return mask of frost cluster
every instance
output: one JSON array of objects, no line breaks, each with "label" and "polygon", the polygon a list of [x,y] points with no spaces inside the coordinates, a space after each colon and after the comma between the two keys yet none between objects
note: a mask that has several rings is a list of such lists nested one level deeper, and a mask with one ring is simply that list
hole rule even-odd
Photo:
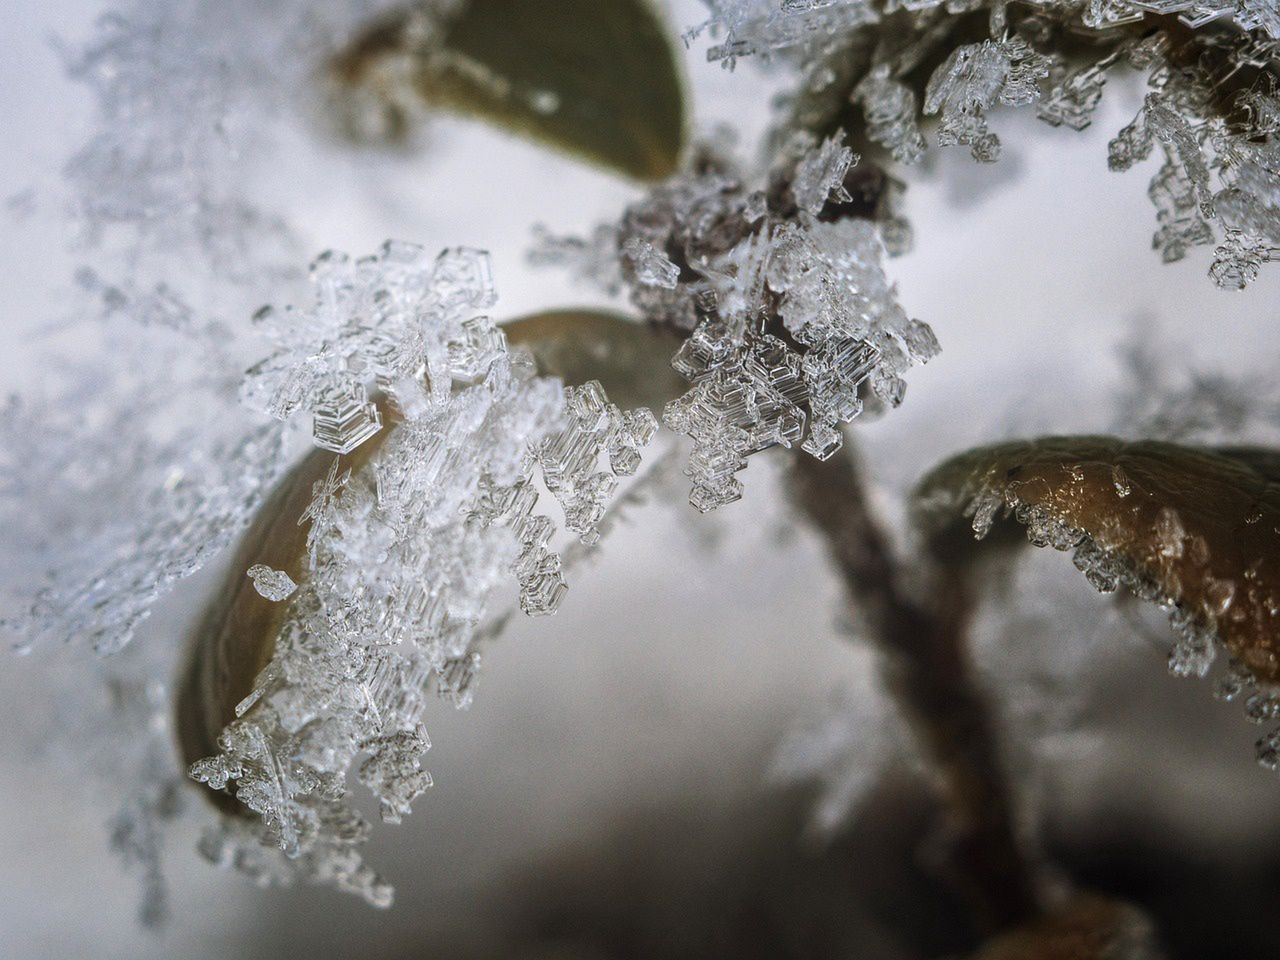
[{"label": "frost cluster", "polygon": [[[693,482],[690,503],[704,512],[737,500],[743,488],[736,476],[751,454],[776,445],[797,446],[823,460],[842,445],[840,428],[862,412],[864,383],[878,403],[893,407],[904,399],[904,370],[937,354],[938,342],[929,326],[906,315],[883,271],[884,227],[869,218],[892,192],[882,177],[865,191],[854,170],[857,159],[839,134],[820,143],[797,143],[789,161],[756,190],[722,163],[696,174],[675,177],[626,210],[619,225],[595,236],[614,251],[617,267],[603,270],[598,252],[583,265],[587,242],[543,237],[536,259],[565,262],[594,278],[617,276],[630,288],[632,301],[651,322],[679,330],[686,337],[671,363],[693,386],[666,406],[665,425],[694,440],[687,474]],[[876,194],[872,210],[862,209],[864,191]]]},{"label": "frost cluster", "polygon": [[[290,605],[271,660],[217,742],[221,753],[193,764],[190,776],[218,790],[229,787],[256,818],[227,817],[203,842],[206,854],[266,880],[302,878],[356,892],[375,905],[389,905],[392,890],[362,862],[357,849],[370,830],[349,800],[349,770],[380,800],[382,820],[397,823],[431,781],[418,763],[429,744],[421,721],[431,690],[464,704],[479,660],[477,643],[501,608],[494,591],[508,579],[519,585],[521,607],[529,614],[554,613],[566,590],[560,557],[551,544],[557,524],[538,510],[543,486],[563,510],[565,528],[591,543],[619,477],[632,475],[658,424],[644,408],[624,413],[610,403],[597,381],[566,389],[556,379],[537,377],[528,354],[508,351],[503,332],[480,312],[495,302],[486,256],[472,250],[447,250],[434,260],[409,243],[387,243],[378,255],[355,261],[327,253],[312,266],[317,299],[311,308],[265,314],[281,348],[246,377],[246,396],[279,417],[310,408],[318,447],[346,452],[386,432],[367,468],[338,476],[337,461],[299,520],[309,523],[306,573],[299,584],[278,584],[279,571],[250,568],[262,596]],[[324,411],[333,395],[352,399],[357,415],[330,424]],[[365,386],[380,392],[390,422],[381,424]]]},{"label": "frost cluster", "polygon": [[[919,161],[926,147],[921,122],[936,115],[938,144],[967,146],[976,161],[992,162],[1000,155],[1000,139],[988,126],[986,112],[996,105],[1035,105],[1040,120],[1078,130],[1089,126],[1110,74],[1123,68],[1145,72],[1149,91],[1136,117],[1110,142],[1109,167],[1122,172],[1156,152],[1164,159],[1148,190],[1159,221],[1153,244],[1165,262],[1182,259],[1193,246],[1214,245],[1211,277],[1221,288],[1241,289],[1253,280],[1263,264],[1280,258],[1280,104],[1275,82],[1280,36],[1280,7],[1272,0],[1171,0],[1042,0],[1009,8],[1002,2],[828,0],[710,0],[713,15],[705,25],[724,39],[708,55],[731,66],[736,58],[755,53],[775,56],[804,68],[805,87],[796,97],[796,114],[806,126],[820,126],[850,102],[861,110],[868,136],[904,164]],[[989,37],[974,42],[971,28],[978,15],[986,17]],[[929,60],[941,61],[921,85],[919,67]],[[1178,15],[1176,23],[1154,15]]]},{"label": "frost cluster", "polygon": [[1187,346],[1152,336],[1148,326],[1140,323],[1122,345],[1123,376],[1115,400],[1116,410],[1108,432],[1138,439],[1155,439],[1197,444],[1273,447],[1280,443],[1280,386],[1267,371],[1265,360],[1252,370],[1187,365]]},{"label": "frost cluster", "polygon": [[[167,0],[163,3],[120,0],[99,20],[94,34],[82,47],[63,46],[69,74],[88,87],[97,104],[96,131],[69,160],[65,173],[73,190],[72,205],[84,237],[100,241],[111,230],[128,230],[140,247],[197,256],[233,277],[255,280],[272,237],[289,232],[278,212],[248,198],[245,175],[268,151],[283,119],[305,116],[325,93],[322,72],[326,59],[376,16],[398,5],[391,0],[349,0],[321,5],[292,0],[264,4],[251,0]],[[422,8],[442,7],[453,0],[438,0]]]},{"label": "frost cluster", "polygon": [[[112,843],[144,881],[143,919],[157,922],[165,915],[160,865],[165,820],[177,814],[183,792],[172,749],[172,681],[184,652],[182,643],[130,643],[169,589],[219,556],[257,512],[294,457],[287,428],[248,417],[235,398],[245,366],[257,350],[240,319],[300,276],[297,236],[276,196],[264,188],[284,133],[319,116],[316,103],[327,96],[322,67],[368,21],[394,5],[390,0],[347,0],[321,5],[292,0],[264,4],[251,0],[115,0],[83,42],[59,44],[68,74],[88,91],[94,108],[90,132],[53,181],[39,181],[15,195],[14,212],[64,212],[81,261],[71,285],[73,304],[63,315],[43,318],[39,384],[0,409],[0,506],[5,534],[2,632],[18,649],[40,655],[61,682],[49,728],[32,737],[64,745],[69,771],[109,804]],[[283,581],[256,580],[268,594],[284,591]],[[102,656],[79,660],[85,643]]]}]

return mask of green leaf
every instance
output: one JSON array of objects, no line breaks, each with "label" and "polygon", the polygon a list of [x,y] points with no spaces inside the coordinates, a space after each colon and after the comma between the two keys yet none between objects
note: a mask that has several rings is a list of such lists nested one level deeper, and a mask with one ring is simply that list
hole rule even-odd
[{"label": "green leaf", "polygon": [[[405,83],[430,107],[479,118],[639,180],[663,179],[678,168],[686,136],[685,101],[679,63],[666,29],[648,0],[470,0],[426,42],[414,41],[413,17],[407,15],[371,27],[335,64],[338,79],[349,86],[371,88],[383,102],[385,126],[393,136],[404,130]],[[382,61],[397,63],[393,69],[378,69]]]},{"label": "green leaf", "polygon": [[[1037,539],[1063,549],[1078,547],[1133,574],[1141,594],[1173,602],[1193,621],[1213,629],[1225,647],[1263,681],[1280,681],[1280,460],[1274,452],[1255,448],[1202,449],[1152,441],[1127,442],[1109,436],[1046,437],[970,451],[943,463],[922,480],[915,493],[915,520],[936,560],[959,565],[971,560],[974,529],[984,526],[979,515],[971,523],[965,515],[972,506],[1006,504]],[[992,536],[997,544],[1011,545],[1013,524],[993,516]]]},{"label": "green leaf", "polygon": [[678,343],[674,335],[610,311],[580,309],[539,313],[505,324],[503,328],[510,343],[527,347],[534,355],[540,373],[558,376],[568,385],[579,385],[590,380],[599,380],[613,402],[624,408],[646,406],[660,414],[665,403],[685,392],[689,386],[669,365]]}]

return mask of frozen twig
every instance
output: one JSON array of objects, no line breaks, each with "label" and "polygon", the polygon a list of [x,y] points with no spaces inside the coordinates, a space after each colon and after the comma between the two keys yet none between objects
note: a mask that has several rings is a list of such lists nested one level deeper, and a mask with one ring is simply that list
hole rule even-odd
[{"label": "frozen twig", "polygon": [[1002,767],[992,711],[974,677],[966,642],[973,600],[962,579],[949,570],[932,572],[927,602],[906,592],[901,565],[871,508],[854,452],[847,443],[840,454],[825,461],[797,455],[792,468],[792,494],[798,507],[823,538],[843,580],[852,609],[867,621],[869,635],[882,653],[885,682],[915,736],[956,831],[952,866],[979,923],[987,931],[999,930],[1035,915],[1040,905],[1034,865],[1019,835],[1011,791]]}]

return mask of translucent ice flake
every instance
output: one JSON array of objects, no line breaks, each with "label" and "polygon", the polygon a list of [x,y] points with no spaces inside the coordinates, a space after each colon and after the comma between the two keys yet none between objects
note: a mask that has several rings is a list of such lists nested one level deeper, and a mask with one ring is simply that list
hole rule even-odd
[{"label": "translucent ice flake", "polygon": [[420,769],[419,759],[431,747],[425,729],[420,726],[413,730],[402,730],[388,737],[377,738],[363,745],[370,755],[359,767],[357,779],[380,799],[382,821],[389,823],[400,823],[403,816],[410,813],[410,802],[432,784],[430,775]]},{"label": "translucent ice flake", "polygon": [[938,138],[941,145],[968,144],[975,159],[987,163],[998,158],[1000,145],[998,138],[987,130],[984,111],[999,103],[1018,105],[1031,102],[1039,97],[1038,81],[1048,75],[1048,60],[1036,52],[1020,36],[1011,39],[998,41],[989,40],[957,47],[931,77],[926,88],[923,109],[926,114],[942,114]]},{"label": "translucent ice flake", "polygon": [[313,410],[313,436],[317,446],[341,454],[349,453],[381,430],[381,419],[375,404],[371,403],[363,385],[354,379],[347,379],[317,390]]},{"label": "translucent ice flake", "polygon": [[843,185],[848,170],[858,159],[849,147],[843,144],[844,135],[842,131],[823,142],[818,148],[807,153],[797,166],[792,184],[792,190],[798,207],[814,215],[818,214],[830,199],[840,202],[847,202],[850,198]]},{"label": "translucent ice flake", "polygon": [[397,398],[387,405],[382,440],[364,467],[340,473],[335,459],[299,520],[310,524],[305,575],[290,594],[276,572],[255,566],[250,572],[264,596],[291,601],[272,656],[218,739],[219,754],[195,761],[189,775],[215,789],[227,789],[256,817],[250,824],[226,824],[205,841],[211,858],[232,860],[264,880],[332,883],[380,906],[390,902],[391,888],[364,865],[358,851],[370,829],[352,806],[346,783],[349,771],[379,799],[383,821],[398,822],[432,781],[419,762],[429,743],[421,721],[430,688],[461,706],[470,700],[479,657],[475,648],[504,618],[494,589],[514,579],[525,613],[553,614],[565,595],[563,563],[551,544],[557,525],[539,510],[541,486],[559,502],[566,528],[591,543],[620,478],[637,472],[640,450],[652,440],[657,422],[648,410],[620,411],[597,382],[571,387],[534,375],[526,354],[509,354],[503,333],[480,311],[495,302],[486,256],[458,249],[433,259],[409,244],[388,244],[374,257],[354,262],[334,253],[321,258],[315,267],[316,305],[305,311],[286,310],[263,318],[281,347],[251,375],[249,394],[260,402],[285,393],[301,410],[334,389],[367,384]]},{"label": "translucent ice flake", "polygon": [[1242,290],[1257,277],[1262,264],[1280,259],[1280,247],[1257,237],[1251,237],[1238,230],[1228,229],[1221,244],[1215,248],[1213,262],[1210,268],[1210,276],[1218,286],[1224,289]]},{"label": "translucent ice flake", "polygon": [[282,601],[286,599],[297,589],[297,585],[285,572],[277,570],[262,564],[254,564],[248,569],[247,573],[259,595],[271,601]]},{"label": "translucent ice flake", "polygon": [[852,99],[862,107],[867,123],[867,133],[870,138],[890,150],[895,160],[908,164],[915,163],[923,156],[926,146],[918,121],[918,102],[915,93],[903,83],[892,77],[886,63],[871,70],[854,89]]},{"label": "translucent ice flake", "polygon": [[679,268],[649,242],[639,237],[631,237],[623,247],[623,255],[630,260],[638,282],[644,285],[675,289],[679,275]]},{"label": "translucent ice flake", "polygon": [[[0,621],[1,627],[22,650],[47,642],[88,642],[98,654],[116,654],[128,644],[158,598],[217,554],[247,523],[288,462],[279,429],[271,424],[236,440],[215,443],[205,452],[153,446],[133,433],[128,407],[117,408],[102,437],[84,438],[89,445],[78,449],[80,456],[97,449],[104,468],[114,463],[121,476],[103,475],[96,490],[80,490],[81,479],[49,475],[46,484],[24,473],[33,461],[20,454],[30,440],[56,435],[28,420],[21,405],[14,404],[0,418],[0,431],[14,439],[6,448],[12,457],[0,470],[19,482],[12,490],[20,494],[10,509],[31,509],[38,486],[44,497],[73,497],[80,501],[76,513],[68,513],[66,503],[58,509],[67,530],[76,530],[78,547],[74,553],[66,553],[38,595]],[[156,482],[154,490],[113,489],[126,475]],[[136,519],[124,526],[111,508],[126,503]],[[20,527],[15,517],[8,529],[18,536]],[[26,440],[11,431],[29,434]]]},{"label": "translucent ice flake", "polygon": [[833,36],[878,19],[880,14],[868,0],[710,0],[711,17],[686,33],[686,43],[704,31],[709,31],[719,40],[708,49],[707,58],[732,69],[738,58],[756,55],[775,55],[786,52],[801,54],[819,48]]}]

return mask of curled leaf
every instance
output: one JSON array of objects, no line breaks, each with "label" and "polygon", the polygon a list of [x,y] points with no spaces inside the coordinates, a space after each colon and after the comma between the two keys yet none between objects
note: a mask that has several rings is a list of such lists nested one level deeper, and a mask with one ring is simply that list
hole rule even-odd
[{"label": "curled leaf", "polygon": [[922,480],[915,494],[915,517],[933,555],[945,563],[964,562],[974,534],[1011,544],[1009,514],[1024,526],[1031,543],[1074,551],[1075,563],[1098,589],[1108,592],[1124,586],[1136,595],[1170,607],[1181,638],[1170,664],[1176,672],[1204,674],[1212,660],[1214,640],[1224,646],[1260,681],[1280,682],[1280,485],[1276,481],[1280,456],[1253,448],[1203,449],[1151,441],[1130,442],[1102,436],[1075,436],[1010,443],[967,452],[942,464]]},{"label": "curled leaf", "polygon": [[683,85],[677,59],[664,26],[647,0],[470,0],[439,23],[426,7],[371,26],[335,63],[335,76],[348,91],[373,95],[383,108],[386,133],[401,135],[408,124],[404,105],[418,99],[428,107],[476,117],[640,180],[662,179],[676,170],[683,151],[686,131]]}]

